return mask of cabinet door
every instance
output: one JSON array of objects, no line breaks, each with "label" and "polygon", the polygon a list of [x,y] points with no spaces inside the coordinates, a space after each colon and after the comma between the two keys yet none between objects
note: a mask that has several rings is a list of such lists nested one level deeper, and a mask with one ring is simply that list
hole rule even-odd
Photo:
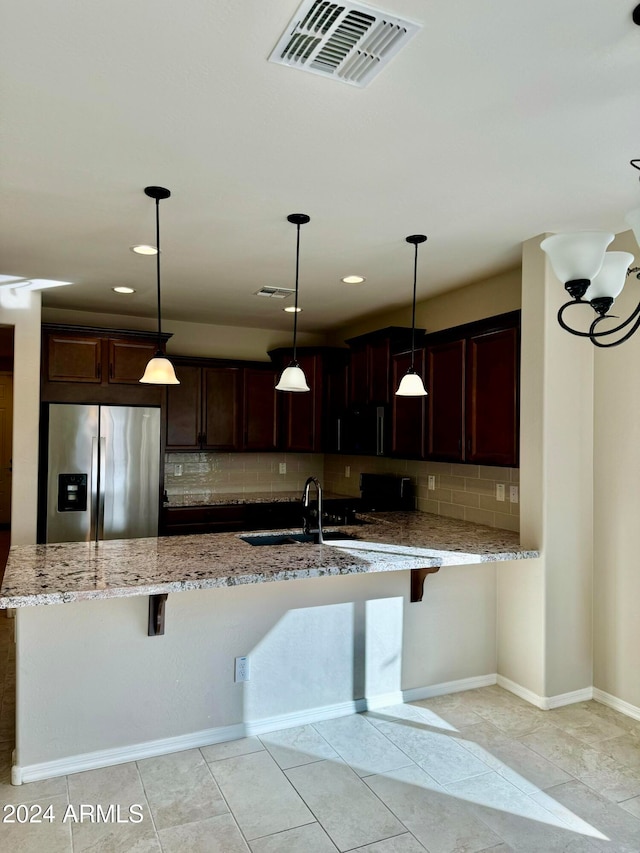
[{"label": "cabinet door", "polygon": [[276,395],[275,386],[277,382],[276,370],[252,368],[244,368],[243,376],[243,449],[249,451],[272,451],[277,449],[276,424]]},{"label": "cabinet door", "polygon": [[354,348],[351,353],[349,373],[349,399],[352,404],[364,404],[368,402],[368,353],[366,345],[358,348]]},{"label": "cabinet door", "polygon": [[367,344],[368,362],[368,401],[377,404],[385,404],[390,402],[390,384],[391,376],[390,343],[389,338]]},{"label": "cabinet door", "polygon": [[202,368],[182,365],[177,368],[180,384],[167,386],[166,425],[166,448],[172,450],[200,450],[201,438],[201,382]]},{"label": "cabinet door", "polygon": [[[425,446],[425,427],[426,397],[408,397],[396,396],[395,392],[401,380],[411,365],[411,353],[403,353],[392,356],[392,384],[394,393],[392,405],[391,454],[407,458],[424,458]],[[424,379],[424,351],[420,350],[415,353],[415,361],[414,366],[416,373]]]},{"label": "cabinet door", "polygon": [[108,382],[112,383],[137,384],[142,376],[149,360],[154,357],[157,350],[157,344],[142,341],[109,339],[108,343],[109,355],[109,363]]},{"label": "cabinet door", "polygon": [[475,463],[511,466],[518,463],[518,401],[519,335],[516,327],[470,338],[467,343],[467,379],[466,422],[467,444],[466,461]]},{"label": "cabinet door", "polygon": [[292,452],[312,452],[321,450],[322,368],[321,356],[305,354],[298,357],[299,364],[305,374],[310,392],[282,392],[283,432],[283,449]]},{"label": "cabinet door", "polygon": [[68,336],[64,335],[50,334],[48,338],[47,358],[47,377],[48,381],[61,382],[88,383],[100,384],[102,380],[102,363],[101,354],[102,340],[97,337]]},{"label": "cabinet door", "polygon": [[428,458],[458,462],[463,460],[464,376],[464,360],[465,344],[464,340],[427,346],[427,363],[428,419]]},{"label": "cabinet door", "polygon": [[203,449],[226,451],[239,450],[240,414],[240,369],[236,367],[213,367],[203,369],[203,416],[202,431]]},{"label": "cabinet door", "polygon": [[330,364],[324,373],[323,379],[324,385],[323,425],[323,448],[325,452],[345,452],[345,417],[348,405],[348,363],[345,355],[343,360]]}]

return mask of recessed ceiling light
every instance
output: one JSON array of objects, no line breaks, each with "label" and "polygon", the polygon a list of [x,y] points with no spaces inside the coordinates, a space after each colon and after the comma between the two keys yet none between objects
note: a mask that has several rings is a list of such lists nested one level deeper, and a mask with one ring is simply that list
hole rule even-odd
[{"label": "recessed ceiling light", "polygon": [[117,287],[113,287],[112,290],[117,293],[126,294],[131,294],[136,292],[135,289],[129,287],[123,286],[119,286]]},{"label": "recessed ceiling light", "polygon": [[350,284],[354,285],[363,283],[366,280],[365,277],[358,275],[349,275],[342,278],[341,281],[346,284]]},{"label": "recessed ceiling light", "polygon": [[290,313],[300,313],[303,309],[300,307],[290,306],[286,306],[288,307],[283,308],[284,311]]},{"label": "recessed ceiling light", "polygon": [[143,255],[156,255],[157,251],[156,247],[144,244],[140,245],[131,246],[130,249],[135,253]]}]

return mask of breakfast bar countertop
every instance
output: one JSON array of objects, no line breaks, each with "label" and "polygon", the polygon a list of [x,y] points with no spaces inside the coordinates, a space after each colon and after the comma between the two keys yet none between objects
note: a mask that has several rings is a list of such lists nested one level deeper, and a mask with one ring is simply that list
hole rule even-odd
[{"label": "breakfast bar countertop", "polygon": [[361,525],[340,526],[340,531],[358,538],[333,541],[322,545],[303,543],[254,547],[238,537],[261,534],[220,533],[169,537],[103,541],[97,544],[82,542],[12,547],[0,592],[0,609],[28,606],[66,603],[80,600],[125,597],[317,577],[393,571],[539,557],[539,551],[521,548],[517,533],[420,512],[360,514]]}]

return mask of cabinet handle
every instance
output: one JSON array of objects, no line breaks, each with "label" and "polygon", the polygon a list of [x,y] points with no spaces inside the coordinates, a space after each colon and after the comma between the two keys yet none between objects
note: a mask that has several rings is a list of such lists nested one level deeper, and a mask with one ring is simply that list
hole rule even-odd
[{"label": "cabinet handle", "polygon": [[342,448],[342,419],[338,417],[337,422],[337,451],[340,452]]}]

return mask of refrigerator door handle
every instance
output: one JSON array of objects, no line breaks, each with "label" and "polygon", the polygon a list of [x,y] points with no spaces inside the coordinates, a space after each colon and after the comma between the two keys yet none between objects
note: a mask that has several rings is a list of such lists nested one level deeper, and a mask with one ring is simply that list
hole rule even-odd
[{"label": "refrigerator door handle", "polygon": [[96,541],[104,539],[105,496],[106,492],[106,478],[105,474],[106,456],[106,437],[99,437],[99,468],[98,491],[98,501],[97,530]]},{"label": "refrigerator door handle", "polygon": [[91,541],[97,541],[98,537],[98,527],[97,527],[99,507],[98,495],[99,479],[99,437],[92,437],[91,442],[91,465],[90,488],[90,508],[89,531],[89,537]]}]

